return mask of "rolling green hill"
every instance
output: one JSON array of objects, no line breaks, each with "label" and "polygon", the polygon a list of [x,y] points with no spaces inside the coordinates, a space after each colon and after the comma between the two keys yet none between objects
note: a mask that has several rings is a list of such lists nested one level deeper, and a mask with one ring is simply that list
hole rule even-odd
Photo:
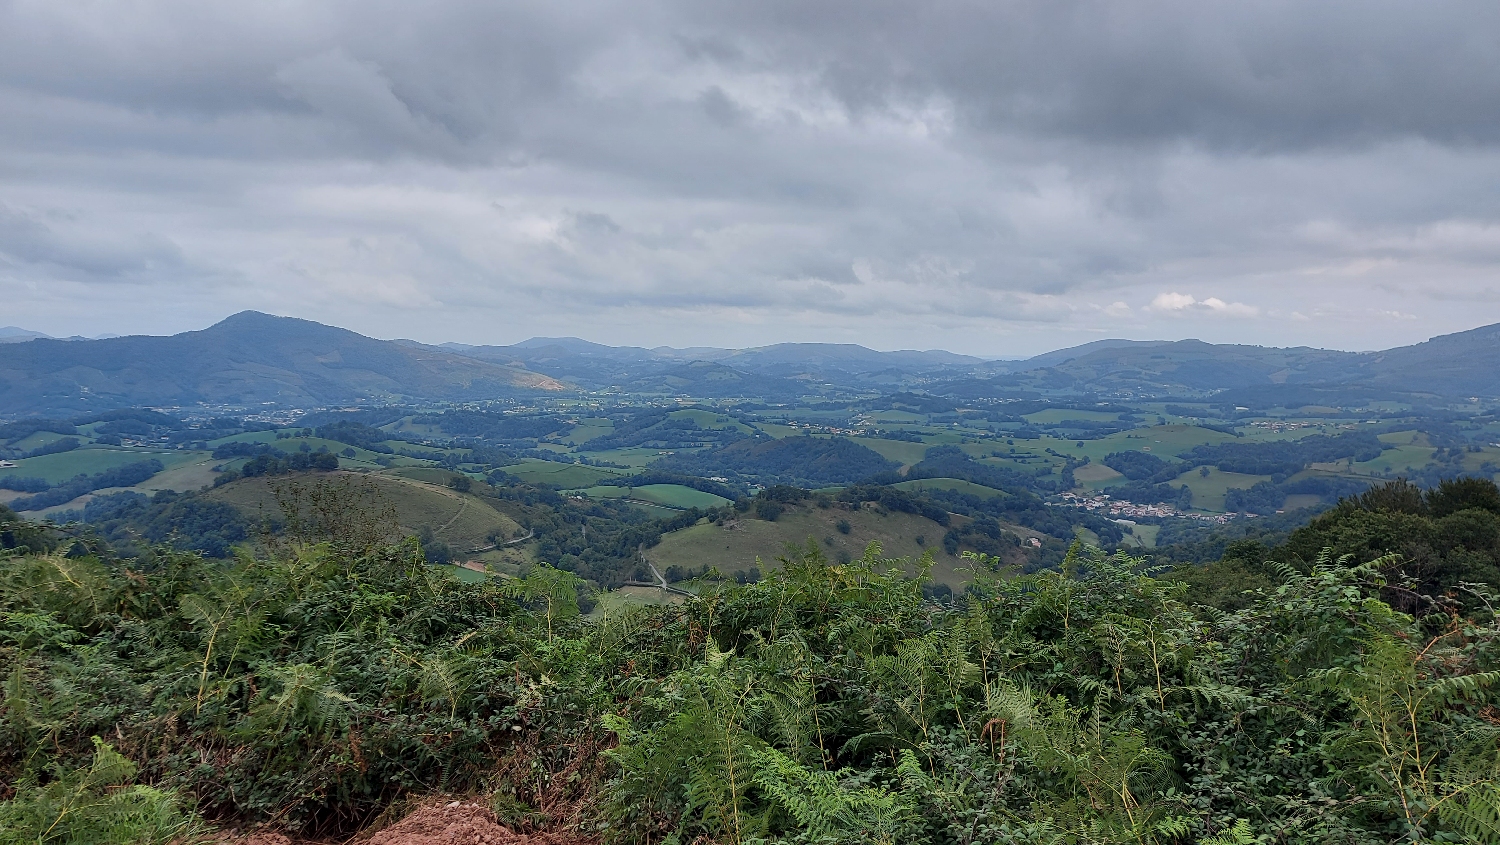
[{"label": "rolling green hill", "polygon": [[[397,475],[336,473],[329,476],[351,477],[369,482],[394,510],[397,524],[395,535],[417,533],[423,526],[431,529],[435,539],[448,543],[456,554],[491,544],[490,535],[497,532],[507,539],[525,534],[512,518],[496,510],[480,496],[458,492],[440,484]],[[274,493],[277,486],[298,480],[306,480],[307,476],[280,476],[239,479],[208,492],[209,497],[232,504],[252,520],[280,516]]]},{"label": "rolling green hill", "polygon": [[[786,553],[788,544],[803,546],[810,539],[822,547],[827,556],[834,561],[859,557],[871,542],[880,542],[885,556],[918,558],[928,550],[934,551],[934,580],[956,589],[963,583],[962,560],[944,553],[941,542],[947,529],[931,520],[913,514],[880,511],[869,507],[854,509],[790,506],[775,522],[746,516],[720,526],[706,522],[662,536],[661,543],[645,552],[647,558],[662,571],[673,565],[688,569],[711,565],[727,576],[757,567],[763,572],[777,566],[776,559]],[[848,523],[848,534],[840,532],[839,523]]]}]

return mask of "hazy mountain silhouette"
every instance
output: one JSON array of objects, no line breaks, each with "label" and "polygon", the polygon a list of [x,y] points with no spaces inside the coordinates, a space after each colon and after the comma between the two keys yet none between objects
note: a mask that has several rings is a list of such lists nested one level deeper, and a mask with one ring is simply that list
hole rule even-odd
[{"label": "hazy mountain silhouette", "polygon": [[34,340],[0,345],[0,413],[36,413],[137,405],[158,406],[215,403],[231,404],[322,405],[368,400],[381,401],[409,398],[452,399],[511,394],[519,390],[560,390],[565,386],[548,376],[423,347],[406,346],[309,321],[245,311],[208,328],[167,337],[135,336],[89,341]]},{"label": "hazy mountain silhouette", "polygon": [[840,390],[917,390],[956,397],[1097,395],[1123,398],[1204,397],[1247,405],[1348,404],[1378,397],[1429,398],[1500,397],[1500,324],[1439,337],[1418,344],[1372,353],[1212,344],[1197,340],[1153,341],[1102,340],[1020,361],[991,361],[939,351],[882,352],[851,344],[780,344],[750,349],[613,347],[575,338],[536,338],[511,346],[427,345],[411,341],[382,341],[314,322],[246,311],[201,331],[166,337],[135,336],[98,340],[36,338],[0,344],[0,414],[37,414],[113,407],[209,404],[304,406],[407,400],[460,400],[569,389],[616,389],[631,393],[781,399]]}]

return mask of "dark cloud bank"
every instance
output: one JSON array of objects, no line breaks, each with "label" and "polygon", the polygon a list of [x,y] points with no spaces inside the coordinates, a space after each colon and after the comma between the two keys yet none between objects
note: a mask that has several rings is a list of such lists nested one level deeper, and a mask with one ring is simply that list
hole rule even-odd
[{"label": "dark cloud bank", "polygon": [[1034,352],[1110,335],[1375,348],[1500,320],[1500,7],[1491,3],[1277,2],[581,3],[199,3],[0,2],[0,286],[9,322],[59,334],[184,331],[246,307],[318,319],[377,335],[505,344],[533,334],[575,334],[613,343],[748,345],[788,340],[856,341],[880,348],[939,347],[992,356]]}]

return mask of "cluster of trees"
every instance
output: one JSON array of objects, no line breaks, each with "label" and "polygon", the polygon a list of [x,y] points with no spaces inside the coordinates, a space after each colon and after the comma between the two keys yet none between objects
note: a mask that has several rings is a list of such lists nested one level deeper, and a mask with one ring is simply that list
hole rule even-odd
[{"label": "cluster of trees", "polygon": [[1184,469],[1182,465],[1165,460],[1151,453],[1142,451],[1125,451],[1108,454],[1101,462],[1106,466],[1119,472],[1129,480],[1155,484],[1171,481],[1181,474]]},{"label": "cluster of trees", "polygon": [[950,555],[957,555],[961,546],[965,546],[998,559],[1014,560],[1015,556],[1013,552],[1021,546],[1020,537],[1012,532],[1004,530],[998,521],[992,517],[982,515],[956,528],[949,528],[942,540],[944,551]]},{"label": "cluster of trees", "polygon": [[148,553],[150,545],[163,545],[176,550],[198,552],[212,558],[228,558],[235,546],[251,539],[249,523],[235,508],[223,502],[194,494],[160,491],[149,497],[133,491],[123,491],[119,493],[92,498],[82,509],[59,513],[52,519],[59,524],[74,521],[87,523],[99,539],[109,544],[114,554],[134,558]]},{"label": "cluster of trees", "polygon": [[536,557],[603,587],[617,587],[625,580],[639,558],[639,550],[657,545],[664,531],[685,527],[698,521],[702,514],[695,510],[686,512],[671,522],[653,518],[629,504],[610,500],[577,500],[564,497],[550,489],[524,484],[508,484],[484,491],[500,508],[534,536]]},{"label": "cluster of trees", "polygon": [[1173,486],[1165,483],[1153,483],[1145,481],[1135,481],[1112,486],[1107,491],[1115,498],[1139,504],[1171,503],[1180,510],[1186,510],[1192,507],[1193,497],[1191,488],[1186,485]]},{"label": "cluster of trees", "polygon": [[4,441],[8,445],[23,439],[37,432],[47,432],[65,435],[74,435],[78,433],[76,425],[68,421],[42,418],[28,418],[6,423],[0,423],[0,441]]},{"label": "cluster of trees", "polygon": [[316,451],[286,453],[281,450],[267,447],[263,450],[257,450],[256,456],[247,461],[237,470],[228,470],[221,473],[214,480],[215,486],[221,486],[241,478],[277,475],[307,471],[330,471],[338,469],[338,457],[324,447]]},{"label": "cluster of trees", "polygon": [[919,515],[931,520],[941,526],[947,526],[950,521],[949,511],[926,496],[885,485],[855,485],[841,490],[837,497],[839,501],[854,504],[872,502],[888,510]]},{"label": "cluster of trees", "polygon": [[[133,561],[64,551],[72,540],[1,515],[0,658],[9,669],[0,716],[0,781],[12,786],[0,803],[0,828],[17,841],[179,841],[204,831],[203,813],[230,824],[269,820],[314,837],[341,838],[414,795],[476,793],[510,823],[619,844],[671,841],[806,843],[1248,845],[1252,843],[1493,842],[1500,838],[1500,731],[1491,715],[1500,703],[1500,638],[1491,586],[1462,586],[1468,602],[1402,585],[1425,600],[1414,616],[1392,607],[1383,564],[1318,555],[1306,567],[1278,566],[1238,609],[1207,611],[1190,603],[1191,585],[1146,574],[1140,560],[1075,548],[1059,570],[1002,578],[992,557],[970,557],[971,587],[938,603],[924,578],[875,549],[837,566],[812,545],[753,583],[725,584],[683,604],[583,620],[576,576],[540,565],[522,579],[465,584],[426,565],[416,544],[358,544],[341,535],[226,564],[167,550]],[[1485,509],[1482,490],[1453,490],[1415,502],[1397,492],[1349,508],[1442,520]]]},{"label": "cluster of trees", "polygon": [[392,449],[383,442],[390,439],[390,435],[382,430],[354,421],[344,420],[318,426],[315,430],[316,436],[383,454],[392,454]]},{"label": "cluster of trees", "polygon": [[41,477],[8,475],[0,475],[0,489],[4,489],[21,492],[34,493],[48,490],[52,485],[46,480]]}]

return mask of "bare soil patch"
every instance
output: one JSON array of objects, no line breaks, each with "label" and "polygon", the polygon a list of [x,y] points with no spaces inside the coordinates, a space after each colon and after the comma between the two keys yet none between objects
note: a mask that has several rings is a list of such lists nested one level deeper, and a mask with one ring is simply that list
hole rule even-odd
[{"label": "bare soil patch", "polygon": [[[470,802],[447,801],[422,805],[393,825],[353,840],[354,845],[592,845],[594,840],[581,837],[546,833],[520,834],[502,825],[492,811],[482,805]],[[303,840],[272,832],[221,835],[214,840],[215,845],[332,845],[314,840]]]}]

